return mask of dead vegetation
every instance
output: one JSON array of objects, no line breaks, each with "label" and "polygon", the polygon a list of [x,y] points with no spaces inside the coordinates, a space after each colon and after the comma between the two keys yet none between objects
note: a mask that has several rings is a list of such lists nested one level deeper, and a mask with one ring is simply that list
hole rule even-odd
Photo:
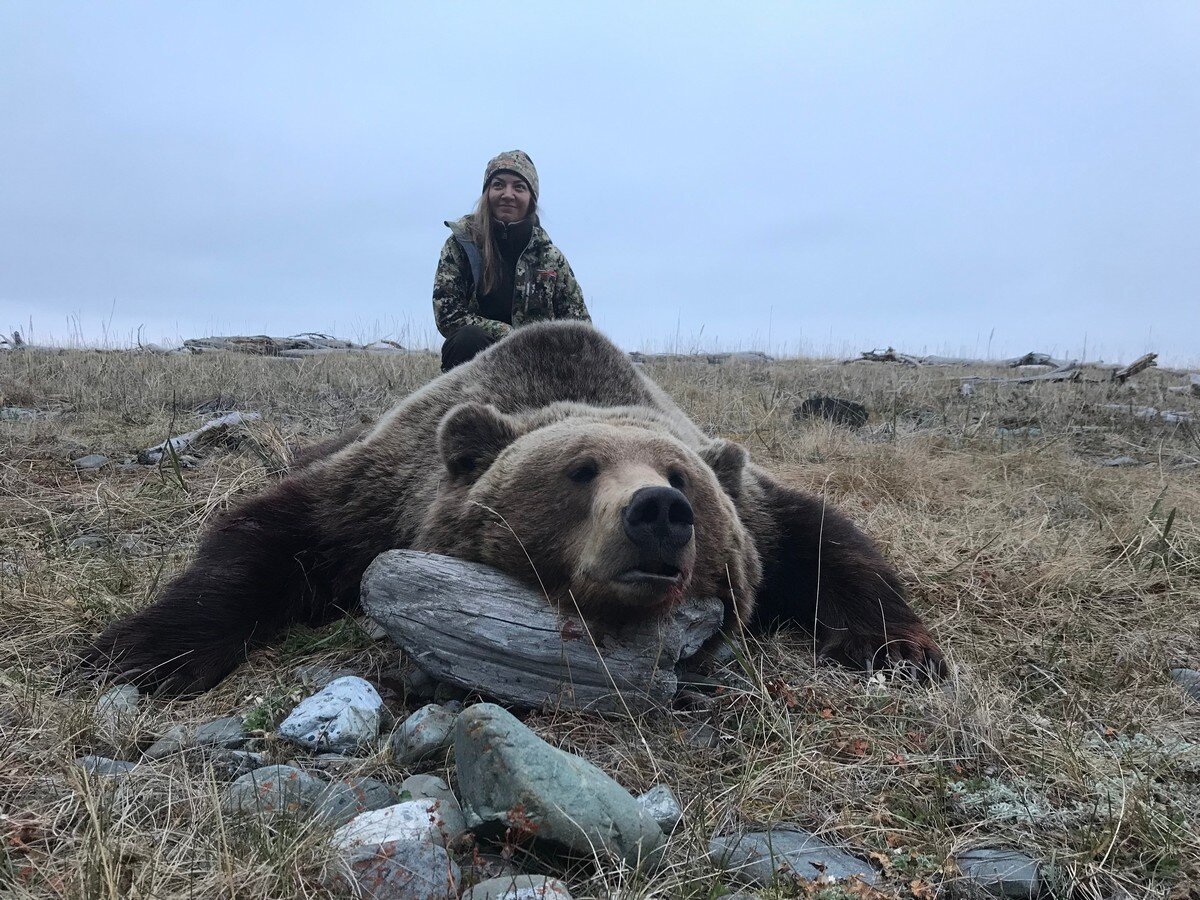
[{"label": "dead vegetation", "polygon": [[[814,665],[811,646],[799,635],[778,635],[743,649],[740,680],[706,708],[611,721],[547,710],[530,721],[546,739],[589,758],[635,792],[666,781],[688,807],[665,870],[653,876],[587,864],[570,873],[575,897],[718,897],[725,882],[702,858],[711,833],[735,825],[792,822],[841,840],[886,872],[884,897],[933,898],[954,887],[953,854],[977,846],[1014,846],[1042,860],[1056,898],[1193,897],[1200,878],[1200,711],[1167,676],[1170,666],[1200,666],[1200,435],[1193,424],[1140,417],[1124,411],[1151,406],[1200,413],[1200,399],[1170,391],[1179,379],[1150,369],[1125,382],[977,384],[968,396],[959,390],[965,372],[937,367],[845,366],[817,361],[719,364],[673,359],[646,363],[653,375],[711,432],[744,442],[755,458],[845,509],[886,546],[957,671],[945,686],[931,688]],[[198,701],[149,703],[123,748],[104,747],[91,713],[100,690],[62,678],[78,637],[149,601],[157,585],[184,564],[204,524],[285,467],[290,448],[376,416],[437,372],[434,358],[403,354],[282,360],[230,354],[183,357],[76,352],[0,352],[0,406],[34,411],[0,421],[0,887],[12,897],[323,897],[331,857],[326,833],[313,826],[260,826],[223,817],[211,775],[179,760],[162,761],[120,788],[84,776],[70,762],[87,752],[127,751],[172,726],[242,711],[260,727],[273,762],[297,752],[274,740],[270,730],[306,691],[298,666],[347,667],[385,686],[397,655],[350,623],[293,631]],[[121,464],[139,451],[231,410],[260,413],[237,444],[210,449],[194,466]],[[856,432],[793,419],[792,410],[812,393],[854,399],[871,409],[871,422]],[[357,771],[397,783],[409,774],[380,753],[363,759]],[[113,461],[95,473],[75,470],[72,458],[101,452]],[[812,890],[828,900],[850,896],[831,887]]]}]

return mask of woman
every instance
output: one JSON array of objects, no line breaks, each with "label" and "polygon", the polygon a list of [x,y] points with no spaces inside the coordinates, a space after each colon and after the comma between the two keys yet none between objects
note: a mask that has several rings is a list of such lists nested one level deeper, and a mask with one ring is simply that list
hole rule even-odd
[{"label": "woman", "polygon": [[442,371],[466,361],[522,324],[549,319],[590,319],[582,293],[566,259],[540,226],[537,214],[538,176],[531,158],[521,150],[500,153],[487,164],[482,194],[474,212],[456,221],[445,223],[452,231],[441,252],[434,283],[433,304],[437,328],[446,339],[442,349]]}]

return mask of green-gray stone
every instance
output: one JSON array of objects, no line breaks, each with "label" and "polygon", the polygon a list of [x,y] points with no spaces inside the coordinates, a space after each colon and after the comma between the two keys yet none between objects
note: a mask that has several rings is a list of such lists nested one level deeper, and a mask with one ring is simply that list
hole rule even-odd
[{"label": "green-gray stone", "polygon": [[469,827],[490,826],[528,830],[538,839],[589,856],[598,851],[608,851],[630,864],[652,857],[666,841],[661,829],[630,794],[608,775],[582,758],[550,746],[510,714],[495,704],[481,703],[466,709],[458,718],[455,729],[455,752],[462,803]]}]

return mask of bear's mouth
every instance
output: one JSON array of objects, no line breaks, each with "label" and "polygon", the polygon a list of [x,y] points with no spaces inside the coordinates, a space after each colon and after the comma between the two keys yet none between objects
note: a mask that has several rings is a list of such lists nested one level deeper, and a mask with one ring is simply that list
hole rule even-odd
[{"label": "bear's mouth", "polygon": [[612,580],[624,584],[644,584],[660,586],[667,586],[674,585],[683,580],[684,574],[680,568],[664,561],[637,566],[626,570]]}]

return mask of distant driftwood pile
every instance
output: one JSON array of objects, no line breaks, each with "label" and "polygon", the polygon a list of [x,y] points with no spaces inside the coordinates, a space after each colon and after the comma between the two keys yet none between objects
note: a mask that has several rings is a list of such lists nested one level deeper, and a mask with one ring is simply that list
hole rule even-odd
[{"label": "distant driftwood pile", "polygon": [[1056,359],[1045,353],[1031,352],[1019,357],[997,360],[913,355],[901,353],[889,347],[885,350],[862,351],[860,358],[849,362],[889,362],[912,366],[933,366],[1007,368],[1044,367],[1052,371],[1008,378],[973,376],[966,377],[963,381],[1018,384],[1082,380],[1084,369],[1107,373],[1109,381],[1125,382],[1130,377],[1148,368],[1156,366],[1157,353],[1148,353],[1126,365],[1082,362],[1075,360]]},{"label": "distant driftwood pile", "polygon": [[264,335],[242,336],[218,336],[185,340],[181,352],[193,354],[220,352],[235,352],[268,357],[295,358],[330,355],[363,354],[403,354],[421,351],[411,351],[394,341],[382,340],[363,345],[359,345],[319,333],[305,333],[286,337],[273,337]]}]

